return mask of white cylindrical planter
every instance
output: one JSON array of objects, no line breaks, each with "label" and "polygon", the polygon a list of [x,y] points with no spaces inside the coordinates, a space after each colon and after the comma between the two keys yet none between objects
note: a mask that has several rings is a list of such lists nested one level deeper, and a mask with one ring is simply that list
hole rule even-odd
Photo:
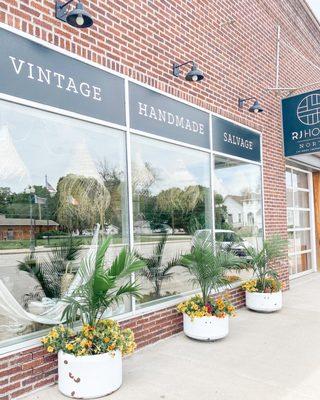
[{"label": "white cylindrical planter", "polygon": [[109,353],[96,355],[80,356],[76,356],[59,351],[58,356],[58,387],[61,393],[69,397],[75,398],[90,399],[101,397],[109,394],[117,390],[122,385],[122,353],[118,350],[113,352],[114,357]]},{"label": "white cylindrical planter", "polygon": [[271,293],[246,292],[246,307],[250,309],[255,311],[266,312],[272,312],[280,310],[282,307],[282,291]]},{"label": "white cylindrical planter", "polygon": [[184,332],[186,336],[199,340],[208,341],[217,340],[223,338],[227,336],[229,332],[229,317],[228,315],[223,318],[218,318],[214,316],[206,317],[198,317],[191,319],[188,315],[184,313],[183,318]]}]

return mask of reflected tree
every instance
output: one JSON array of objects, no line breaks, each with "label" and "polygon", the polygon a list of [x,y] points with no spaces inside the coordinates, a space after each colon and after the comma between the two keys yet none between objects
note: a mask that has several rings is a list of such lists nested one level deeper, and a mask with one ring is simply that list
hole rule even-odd
[{"label": "reflected tree", "polygon": [[177,228],[181,228],[188,233],[194,233],[195,230],[204,228],[206,225],[206,199],[209,196],[208,189],[200,185],[194,185],[184,188],[186,189],[172,188],[161,191],[158,195],[156,200],[157,208],[161,211],[167,213],[171,225],[173,229]]},{"label": "reflected tree", "polygon": [[215,228],[218,229],[232,229],[228,221],[228,210],[225,204],[224,203],[224,199],[222,195],[218,193],[215,193]]},{"label": "reflected tree", "polygon": [[57,188],[57,220],[59,224],[66,228],[70,232],[78,229],[81,234],[84,229],[92,229],[98,221],[104,227],[107,207],[108,209],[111,197],[107,188],[96,179],[92,177],[86,177],[73,174],[69,174],[59,180]]},{"label": "reflected tree", "polygon": [[106,159],[98,163],[98,171],[103,181],[105,187],[110,194],[110,203],[108,208],[106,211],[106,222],[109,224],[113,224],[118,227],[122,227],[122,201],[121,203],[123,188],[124,176],[124,172],[118,168],[110,166]]}]

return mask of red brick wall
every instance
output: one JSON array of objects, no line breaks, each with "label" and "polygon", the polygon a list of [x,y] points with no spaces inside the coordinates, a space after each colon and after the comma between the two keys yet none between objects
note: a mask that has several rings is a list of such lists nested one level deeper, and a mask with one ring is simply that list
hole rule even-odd
[{"label": "red brick wall", "polygon": [[[267,235],[280,232],[286,238],[285,161],[283,157],[280,110],[280,100],[265,90],[275,85],[276,27],[280,23],[281,30],[280,86],[295,86],[319,80],[320,50],[320,28],[302,7],[302,0],[257,0],[253,1],[217,0],[127,0],[83,0],[95,19],[94,27],[84,31],[78,30],[60,22],[54,18],[54,0],[0,0],[0,21],[119,72],[186,100],[257,129],[263,133],[264,192],[265,227]],[[160,313],[136,318],[130,322],[136,331],[138,342],[143,345],[180,330],[182,321],[171,308]],[[205,79],[200,83],[189,83],[182,78],[174,78],[171,73],[172,61],[185,61],[190,59],[196,61],[205,74]],[[263,99],[261,103],[266,111],[262,114],[253,115],[244,110],[239,111],[237,107],[237,97],[252,95]],[[288,283],[288,266],[285,260],[279,268],[282,279]],[[55,372],[50,373],[49,378],[38,375],[36,367],[31,369],[39,377],[34,381],[40,384],[45,379],[53,379]],[[19,380],[19,387],[13,388],[13,392],[25,387],[33,388],[34,384]],[[19,355],[9,358],[9,362],[21,369],[26,364],[17,362]],[[43,365],[51,363],[42,356]],[[4,381],[8,374],[1,371]]]},{"label": "red brick wall", "polygon": [[[39,346],[11,355],[0,358],[0,400],[6,400],[13,399],[27,393],[52,384],[57,381],[57,362],[56,355],[47,353]],[[142,347],[173,335],[182,331],[182,316],[178,314],[175,307],[171,307],[163,310],[146,314],[120,323],[123,328],[129,328],[133,329],[138,348]],[[229,291],[231,301],[238,308],[243,307],[245,303],[244,291],[240,288],[236,288]]]}]

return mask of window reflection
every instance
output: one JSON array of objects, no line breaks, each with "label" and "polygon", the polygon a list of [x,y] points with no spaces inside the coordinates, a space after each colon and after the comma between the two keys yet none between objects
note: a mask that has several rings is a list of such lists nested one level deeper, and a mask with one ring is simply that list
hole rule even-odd
[{"label": "window reflection", "polygon": [[210,209],[210,171],[209,154],[136,136],[132,140],[132,175],[133,197],[133,223],[135,246],[138,253],[146,259],[149,268],[141,273],[140,278],[144,296],[141,302],[147,302],[188,291],[193,288],[182,268],[178,266],[177,258],[183,253],[190,251],[192,238],[199,230],[211,228]]},{"label": "window reflection", "polygon": [[[263,230],[261,184],[261,170],[260,166],[222,157],[216,156],[215,161],[214,183],[215,203],[215,238],[217,242],[221,242],[222,248],[230,248],[245,261],[247,257],[246,248],[253,247],[259,248],[262,244],[263,234]],[[241,271],[240,276],[235,272],[235,279],[246,279],[251,278],[252,273],[249,269],[248,271]]]},{"label": "window reflection", "polygon": [[[124,134],[116,130],[5,102],[0,103],[0,277],[20,304],[32,313],[41,314],[63,295],[71,283],[81,260],[88,250],[97,223],[101,224],[101,233],[113,236],[113,243],[107,256],[107,263],[116,256],[121,246],[128,243],[128,225]],[[19,334],[23,334],[40,328],[40,324],[15,325],[4,316],[0,316],[0,340]],[[128,310],[129,300],[128,304],[119,306],[115,313]]]},{"label": "window reflection", "polygon": [[215,157],[215,173],[214,178],[215,200],[215,224],[216,232],[223,231],[230,231],[236,233],[238,239],[244,240],[254,246],[260,246],[262,242],[263,229],[262,218],[261,185],[261,170],[259,166],[230,159],[221,157]]}]

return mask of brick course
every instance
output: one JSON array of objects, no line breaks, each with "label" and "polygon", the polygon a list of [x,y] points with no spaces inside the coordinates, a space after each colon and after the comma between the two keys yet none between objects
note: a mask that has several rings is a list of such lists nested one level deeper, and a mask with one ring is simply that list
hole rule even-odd
[{"label": "brick course", "polygon": [[[257,0],[253,1],[217,0],[128,0],[83,0],[95,19],[95,26],[83,32],[54,19],[54,0],[0,0],[0,21],[85,58],[224,116],[261,131],[263,135],[264,191],[265,234],[279,233],[285,238],[287,234],[286,215],[285,163],[283,156],[280,107],[280,100],[265,89],[275,86],[276,72],[275,68],[277,25],[281,26],[280,86],[298,86],[306,83],[319,81],[320,54],[319,50],[320,36],[319,26],[306,11],[301,0]],[[0,359],[0,379],[3,395],[0,399],[14,398],[38,387],[50,384],[57,379],[56,360],[37,347]],[[181,331],[182,319],[172,307],[160,312],[148,314],[133,319],[122,324],[133,328],[140,347]],[[172,76],[171,67],[173,61],[181,62],[194,59],[205,74],[205,81],[193,84]],[[237,108],[237,98],[252,96],[263,97],[262,104],[265,110],[264,114],[254,115]],[[288,285],[288,263],[284,259],[278,268],[282,280]],[[244,305],[244,297],[241,289],[235,289],[231,292],[238,307]]]}]

